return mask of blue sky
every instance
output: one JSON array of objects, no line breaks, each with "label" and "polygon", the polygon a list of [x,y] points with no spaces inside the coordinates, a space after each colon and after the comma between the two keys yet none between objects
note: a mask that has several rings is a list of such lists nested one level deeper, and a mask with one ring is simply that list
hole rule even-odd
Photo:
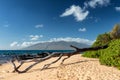
[{"label": "blue sky", "polygon": [[0,49],[17,49],[25,47],[41,42],[60,41],[62,40],[67,41],[74,41],[82,43],[90,44],[94,43],[93,42],[96,38],[98,34],[100,34],[111,31],[111,30],[116,23],[120,23],[120,0],[0,0]]}]

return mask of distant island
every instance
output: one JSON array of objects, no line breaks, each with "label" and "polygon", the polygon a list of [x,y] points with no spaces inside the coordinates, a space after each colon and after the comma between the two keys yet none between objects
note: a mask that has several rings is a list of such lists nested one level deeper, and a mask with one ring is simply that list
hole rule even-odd
[{"label": "distant island", "polygon": [[92,45],[88,45],[83,43],[73,42],[61,41],[57,41],[55,42],[51,42],[39,43],[28,47],[21,49],[24,50],[75,50],[69,46],[71,45],[74,45],[80,48],[86,47],[90,47]]}]

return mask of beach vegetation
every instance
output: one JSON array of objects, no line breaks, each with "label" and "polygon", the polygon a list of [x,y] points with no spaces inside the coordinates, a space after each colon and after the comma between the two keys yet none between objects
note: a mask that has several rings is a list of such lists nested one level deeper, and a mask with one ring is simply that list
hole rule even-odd
[{"label": "beach vegetation", "polygon": [[106,45],[107,43],[108,47],[108,48],[95,51],[89,51],[85,52],[82,56],[86,57],[95,58],[99,58],[100,63],[103,65],[112,66],[116,67],[120,69],[120,32],[119,34],[120,30],[120,26],[119,25],[115,25],[112,31],[110,32],[98,35],[97,39],[96,40],[93,44],[92,47]]}]

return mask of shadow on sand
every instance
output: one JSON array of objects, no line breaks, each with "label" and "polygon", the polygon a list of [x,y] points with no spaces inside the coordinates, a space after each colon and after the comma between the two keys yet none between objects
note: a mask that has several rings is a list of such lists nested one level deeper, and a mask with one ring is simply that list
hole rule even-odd
[{"label": "shadow on sand", "polygon": [[86,62],[97,61],[99,60],[85,60],[83,61],[79,61],[71,63],[64,64],[58,65],[60,66],[50,67],[42,70],[40,69],[31,69],[33,70],[26,72],[29,73],[36,71],[43,71],[51,69],[56,69],[61,66],[73,65],[76,64]]}]

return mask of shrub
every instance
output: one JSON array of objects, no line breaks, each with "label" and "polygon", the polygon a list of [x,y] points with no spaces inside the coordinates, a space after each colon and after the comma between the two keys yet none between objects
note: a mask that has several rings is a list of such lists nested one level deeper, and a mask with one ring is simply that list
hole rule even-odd
[{"label": "shrub", "polygon": [[112,66],[120,68],[120,39],[116,39],[118,40],[112,40],[108,48],[104,50],[103,50],[102,54],[103,53],[99,58],[101,64],[108,65],[108,66]]},{"label": "shrub", "polygon": [[109,47],[108,48],[96,51],[92,51],[92,52],[89,51],[83,54],[84,57],[90,57],[95,58],[99,58],[100,63],[104,65],[118,67],[120,70],[120,39],[115,39],[117,40],[113,40],[109,43]]},{"label": "shrub", "polygon": [[[101,46],[105,45],[107,42],[107,44],[111,41],[110,34],[109,33],[106,33],[102,34],[98,35],[98,36],[96,40],[92,46],[92,47]],[[100,57],[102,53],[101,50],[97,50],[99,51],[88,51],[83,54],[84,57],[99,58]]]},{"label": "shrub", "polygon": [[89,51],[85,52],[82,56],[84,57],[95,58],[99,58],[101,54],[100,50],[96,51]]},{"label": "shrub", "polygon": [[110,33],[106,33],[98,35],[96,40],[92,46],[93,47],[97,46],[101,46],[105,45],[105,44],[110,42],[112,39],[110,36]]},{"label": "shrub", "polygon": [[98,35],[98,36],[96,40],[92,46],[92,47],[106,45],[104,44],[108,43],[109,47],[105,49],[103,49],[96,51],[88,51],[83,54],[84,57],[97,58],[99,58],[100,63],[105,65],[117,67],[120,69],[120,24],[116,24],[118,25],[115,25],[111,32],[106,33]]}]

